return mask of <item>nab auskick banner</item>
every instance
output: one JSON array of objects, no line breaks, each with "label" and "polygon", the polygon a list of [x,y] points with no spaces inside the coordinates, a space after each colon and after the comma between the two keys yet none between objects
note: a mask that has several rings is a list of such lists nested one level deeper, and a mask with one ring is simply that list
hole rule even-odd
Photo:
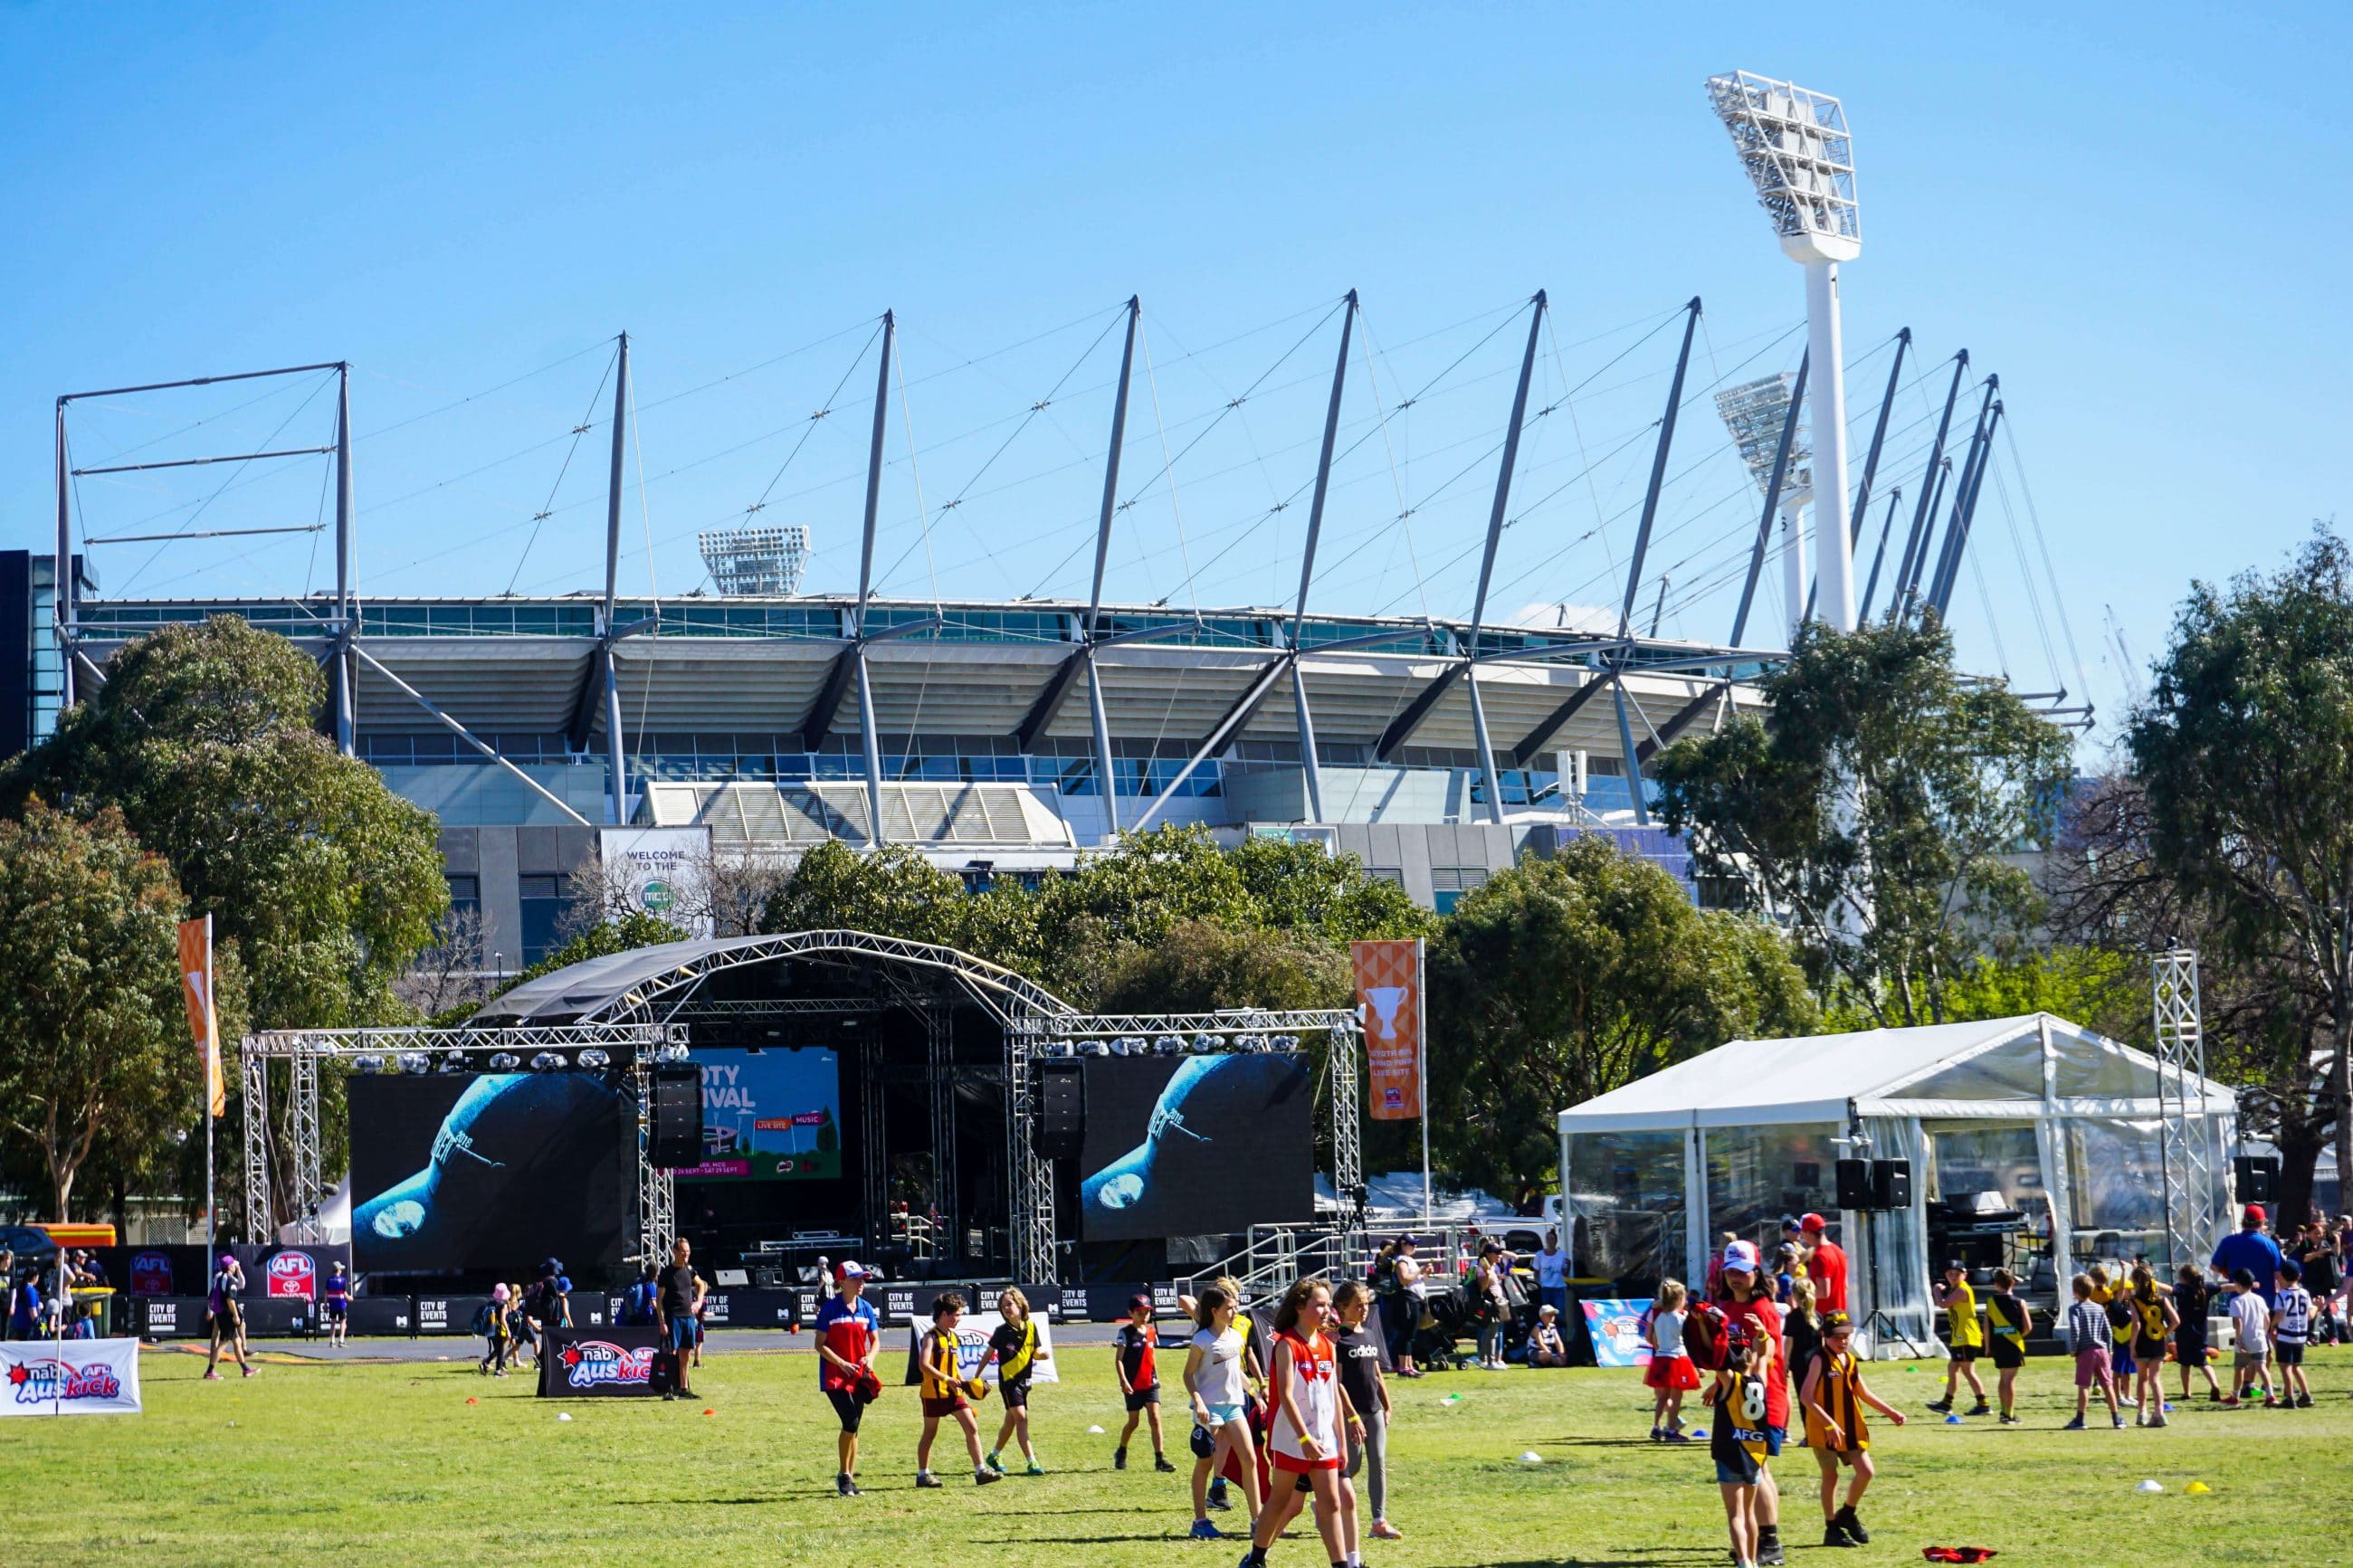
[{"label": "nab auskick banner", "polygon": [[134,1339],[71,1340],[0,1342],[0,1416],[31,1416],[137,1413],[142,1409],[138,1371],[139,1342]]}]

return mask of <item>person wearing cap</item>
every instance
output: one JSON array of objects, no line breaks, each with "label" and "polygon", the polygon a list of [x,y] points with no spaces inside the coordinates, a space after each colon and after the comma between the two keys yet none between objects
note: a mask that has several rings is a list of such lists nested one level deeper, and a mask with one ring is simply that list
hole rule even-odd
[{"label": "person wearing cap", "polygon": [[1808,1275],[1816,1282],[1816,1305],[1821,1312],[1850,1310],[1848,1289],[1849,1272],[1848,1258],[1842,1248],[1826,1237],[1827,1223],[1820,1214],[1809,1212],[1798,1221]]},{"label": "person wearing cap", "polygon": [[[1761,1429],[1766,1458],[1777,1458],[1786,1438],[1790,1412],[1790,1388],[1784,1372],[1786,1353],[1781,1316],[1763,1277],[1757,1248],[1753,1243],[1736,1239],[1726,1244],[1722,1256],[1720,1308],[1730,1323],[1745,1326],[1748,1375],[1764,1387],[1764,1422]],[[1778,1568],[1787,1561],[1778,1530],[1778,1490],[1768,1467],[1764,1467],[1755,1487],[1753,1513],[1759,1568]]]},{"label": "person wearing cap", "polygon": [[2234,1374],[2232,1396],[2223,1403],[2234,1406],[2241,1404],[2251,1388],[2261,1386],[2265,1408],[2276,1406],[2271,1385],[2271,1310],[2262,1292],[2253,1270],[2242,1266],[2232,1275],[2229,1310],[2234,1335]]},{"label": "person wearing cap", "polygon": [[1927,1403],[1926,1409],[1940,1414],[1951,1415],[1958,1383],[1965,1380],[1975,1394],[1975,1405],[1967,1414],[1978,1417],[1993,1414],[1975,1363],[1983,1349],[1983,1331],[1977,1314],[1976,1299],[1963,1261],[1952,1258],[1943,1267],[1944,1288],[1936,1301],[1948,1315],[1947,1342],[1949,1352],[1945,1390],[1940,1399]]},{"label": "person wearing cap", "polygon": [[246,1286],[241,1268],[232,1255],[221,1254],[211,1278],[207,1299],[210,1346],[204,1379],[219,1380],[217,1366],[225,1344],[231,1350],[243,1376],[251,1377],[256,1371],[248,1362],[245,1324],[238,1298]]},{"label": "person wearing cap", "polygon": [[1129,1320],[1116,1331],[1113,1343],[1115,1369],[1128,1415],[1114,1452],[1114,1469],[1125,1469],[1129,1444],[1141,1420],[1148,1418],[1155,1470],[1173,1473],[1176,1467],[1166,1458],[1160,1409],[1160,1383],[1156,1369],[1157,1341],[1153,1301],[1148,1295],[1139,1293],[1130,1297]]},{"label": "person wearing cap", "polygon": [[[1806,1443],[1814,1452],[1820,1473],[1820,1500],[1825,1521],[1825,1547],[1850,1547],[1867,1544],[1871,1537],[1856,1513],[1862,1496],[1875,1474],[1863,1413],[1866,1406],[1888,1417],[1897,1427],[1905,1424],[1905,1415],[1873,1394],[1864,1383],[1860,1362],[1852,1351],[1852,1323],[1847,1313],[1833,1310],[1821,1318],[1821,1343],[1802,1373],[1800,1398],[1805,1413]],[[1842,1505],[1839,1500],[1839,1471],[1843,1467],[1851,1472]]]},{"label": "person wearing cap", "polygon": [[2272,1303],[2283,1255],[2275,1240],[2264,1231],[2267,1215],[2262,1205],[2249,1204],[2243,1209],[2239,1231],[2223,1238],[2213,1254],[2209,1266],[2221,1278],[2234,1284],[2236,1275],[2242,1268],[2252,1274],[2256,1290],[2268,1309]]},{"label": "person wearing cap", "polygon": [[854,1259],[846,1259],[838,1267],[839,1290],[821,1304],[812,1324],[820,1363],[820,1387],[839,1417],[837,1493],[843,1498],[860,1495],[855,1478],[859,1451],[859,1431],[866,1404],[880,1393],[881,1384],[872,1365],[881,1343],[881,1322],[878,1312],[861,1295],[870,1271]]},{"label": "person wearing cap", "polygon": [[1537,1322],[1530,1331],[1528,1365],[1541,1368],[1564,1368],[1569,1365],[1565,1340],[1559,1327],[1560,1309],[1547,1300],[1538,1310]]}]

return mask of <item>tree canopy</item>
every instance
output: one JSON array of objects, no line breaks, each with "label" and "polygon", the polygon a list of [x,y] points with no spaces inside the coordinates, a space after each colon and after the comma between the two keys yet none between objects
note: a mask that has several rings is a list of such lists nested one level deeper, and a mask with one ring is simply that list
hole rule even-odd
[{"label": "tree canopy", "polygon": [[17,821],[0,821],[0,1131],[36,1165],[58,1221],[71,1217],[78,1181],[85,1170],[109,1164],[126,1182],[176,1172],[176,1142],[197,1127],[200,1069],[185,1014],[176,955],[176,925],[183,913],[183,897],[162,858],[143,851],[117,812],[103,809],[87,823],[34,800]]},{"label": "tree canopy", "polygon": [[2217,932],[2235,957],[2281,964],[2317,1005],[2316,1029],[2285,1031],[2282,1043],[2292,1057],[2326,1062],[2327,1094],[2312,1107],[2320,1121],[2334,1121],[2341,1169],[2353,1170],[2353,554],[2335,533],[2321,528],[2279,573],[2245,573],[2222,589],[2199,582],[2179,611],[2147,700],[2134,712],[2125,741],[2147,798],[2149,852],[2156,867],[2212,910]]},{"label": "tree canopy", "polygon": [[1681,883],[1655,864],[1622,851],[1606,836],[1577,837],[1554,859],[1529,858],[1461,898],[1429,951],[1430,1079],[1433,1140],[1456,1176],[1521,1202],[1551,1185],[1558,1172],[1555,1112],[1731,1039],[1808,1034],[1816,1025],[1814,1002],[1780,932],[1753,917],[1695,909]]},{"label": "tree canopy", "polygon": [[1987,948],[2016,947],[2033,922],[2040,900],[2015,852],[2050,839],[2058,792],[2072,769],[2069,740],[2003,686],[1966,680],[1954,668],[1951,638],[1932,614],[1921,621],[1873,625],[1845,635],[1812,621],[1799,633],[1788,661],[1759,682],[1771,716],[1740,720],[1715,735],[1682,740],[1659,755],[1660,814],[1670,830],[1687,835],[1701,870],[1744,885],[1755,905],[1785,920],[1818,994],[1881,1025],[1910,1025],[1947,1017],[1947,987]]}]

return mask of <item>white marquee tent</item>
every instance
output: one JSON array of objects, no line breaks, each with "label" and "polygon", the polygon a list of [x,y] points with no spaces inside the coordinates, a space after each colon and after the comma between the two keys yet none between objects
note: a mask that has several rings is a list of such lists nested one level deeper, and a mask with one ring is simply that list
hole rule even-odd
[{"label": "white marquee tent", "polygon": [[[1559,1113],[1563,1184],[1577,1231],[1580,1268],[1644,1292],[1675,1270],[1699,1282],[1718,1236],[1730,1232],[1772,1247],[1783,1215],[1812,1211],[1835,1218],[1851,1262],[1851,1311],[1881,1352],[1898,1339],[1932,1342],[1927,1240],[1930,1203],[1996,1191],[2042,1236],[2026,1288],[2044,1295],[2091,1258],[2167,1254],[2157,1059],[2046,1013],[2002,1019],[1797,1038],[1735,1041]],[[1909,1213],[1836,1210],[1834,1162],[1862,1157],[1910,1160],[1915,1179]],[[2238,1108],[2231,1089],[2210,1080],[2188,1084],[2185,1095],[2217,1179],[2206,1206],[2217,1227],[2228,1212],[2227,1173]]]}]

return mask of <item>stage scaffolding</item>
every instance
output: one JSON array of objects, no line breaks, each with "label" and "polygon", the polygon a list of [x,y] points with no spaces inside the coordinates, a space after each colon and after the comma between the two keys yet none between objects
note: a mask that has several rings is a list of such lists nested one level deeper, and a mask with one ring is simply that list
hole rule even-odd
[{"label": "stage scaffolding", "polygon": [[[594,999],[560,1025],[507,1020],[476,1026],[275,1031],[246,1037],[243,1058],[245,1184],[248,1216],[272,1215],[268,1100],[271,1062],[289,1063],[291,1222],[297,1241],[321,1241],[322,1160],[318,1103],[321,1066],[366,1056],[485,1058],[505,1051],[526,1062],[539,1052],[603,1048],[631,1079],[638,1108],[638,1238],[642,1258],[664,1257],[676,1232],[671,1173],[652,1166],[646,1080],[655,1064],[686,1053],[692,1024],[782,1015],[871,1014],[899,1006],[920,1013],[925,1032],[924,1075],[944,1212],[955,1215],[955,1089],[945,981],[952,980],[1001,1027],[1007,1104],[1008,1247],[1014,1278],[1039,1283],[1059,1279],[1054,1164],[1039,1155],[1034,1136],[1038,1065],[1045,1057],[1072,1055],[1092,1041],[1180,1039],[1195,1054],[1266,1049],[1276,1037],[1324,1036],[1335,1189],[1350,1215],[1362,1211],[1361,1021],[1354,1009],[1233,1010],[1202,1013],[1084,1015],[1018,973],[949,948],[850,931],[823,931],[676,945],[691,951]],[[871,995],[723,999],[701,994],[712,975],[780,960],[821,962],[867,970],[878,982]],[[883,1171],[871,1117],[864,1131],[863,1197],[873,1206]],[[871,1030],[859,1044],[871,1068]],[[880,1225],[882,1210],[870,1205],[870,1224]]]}]

